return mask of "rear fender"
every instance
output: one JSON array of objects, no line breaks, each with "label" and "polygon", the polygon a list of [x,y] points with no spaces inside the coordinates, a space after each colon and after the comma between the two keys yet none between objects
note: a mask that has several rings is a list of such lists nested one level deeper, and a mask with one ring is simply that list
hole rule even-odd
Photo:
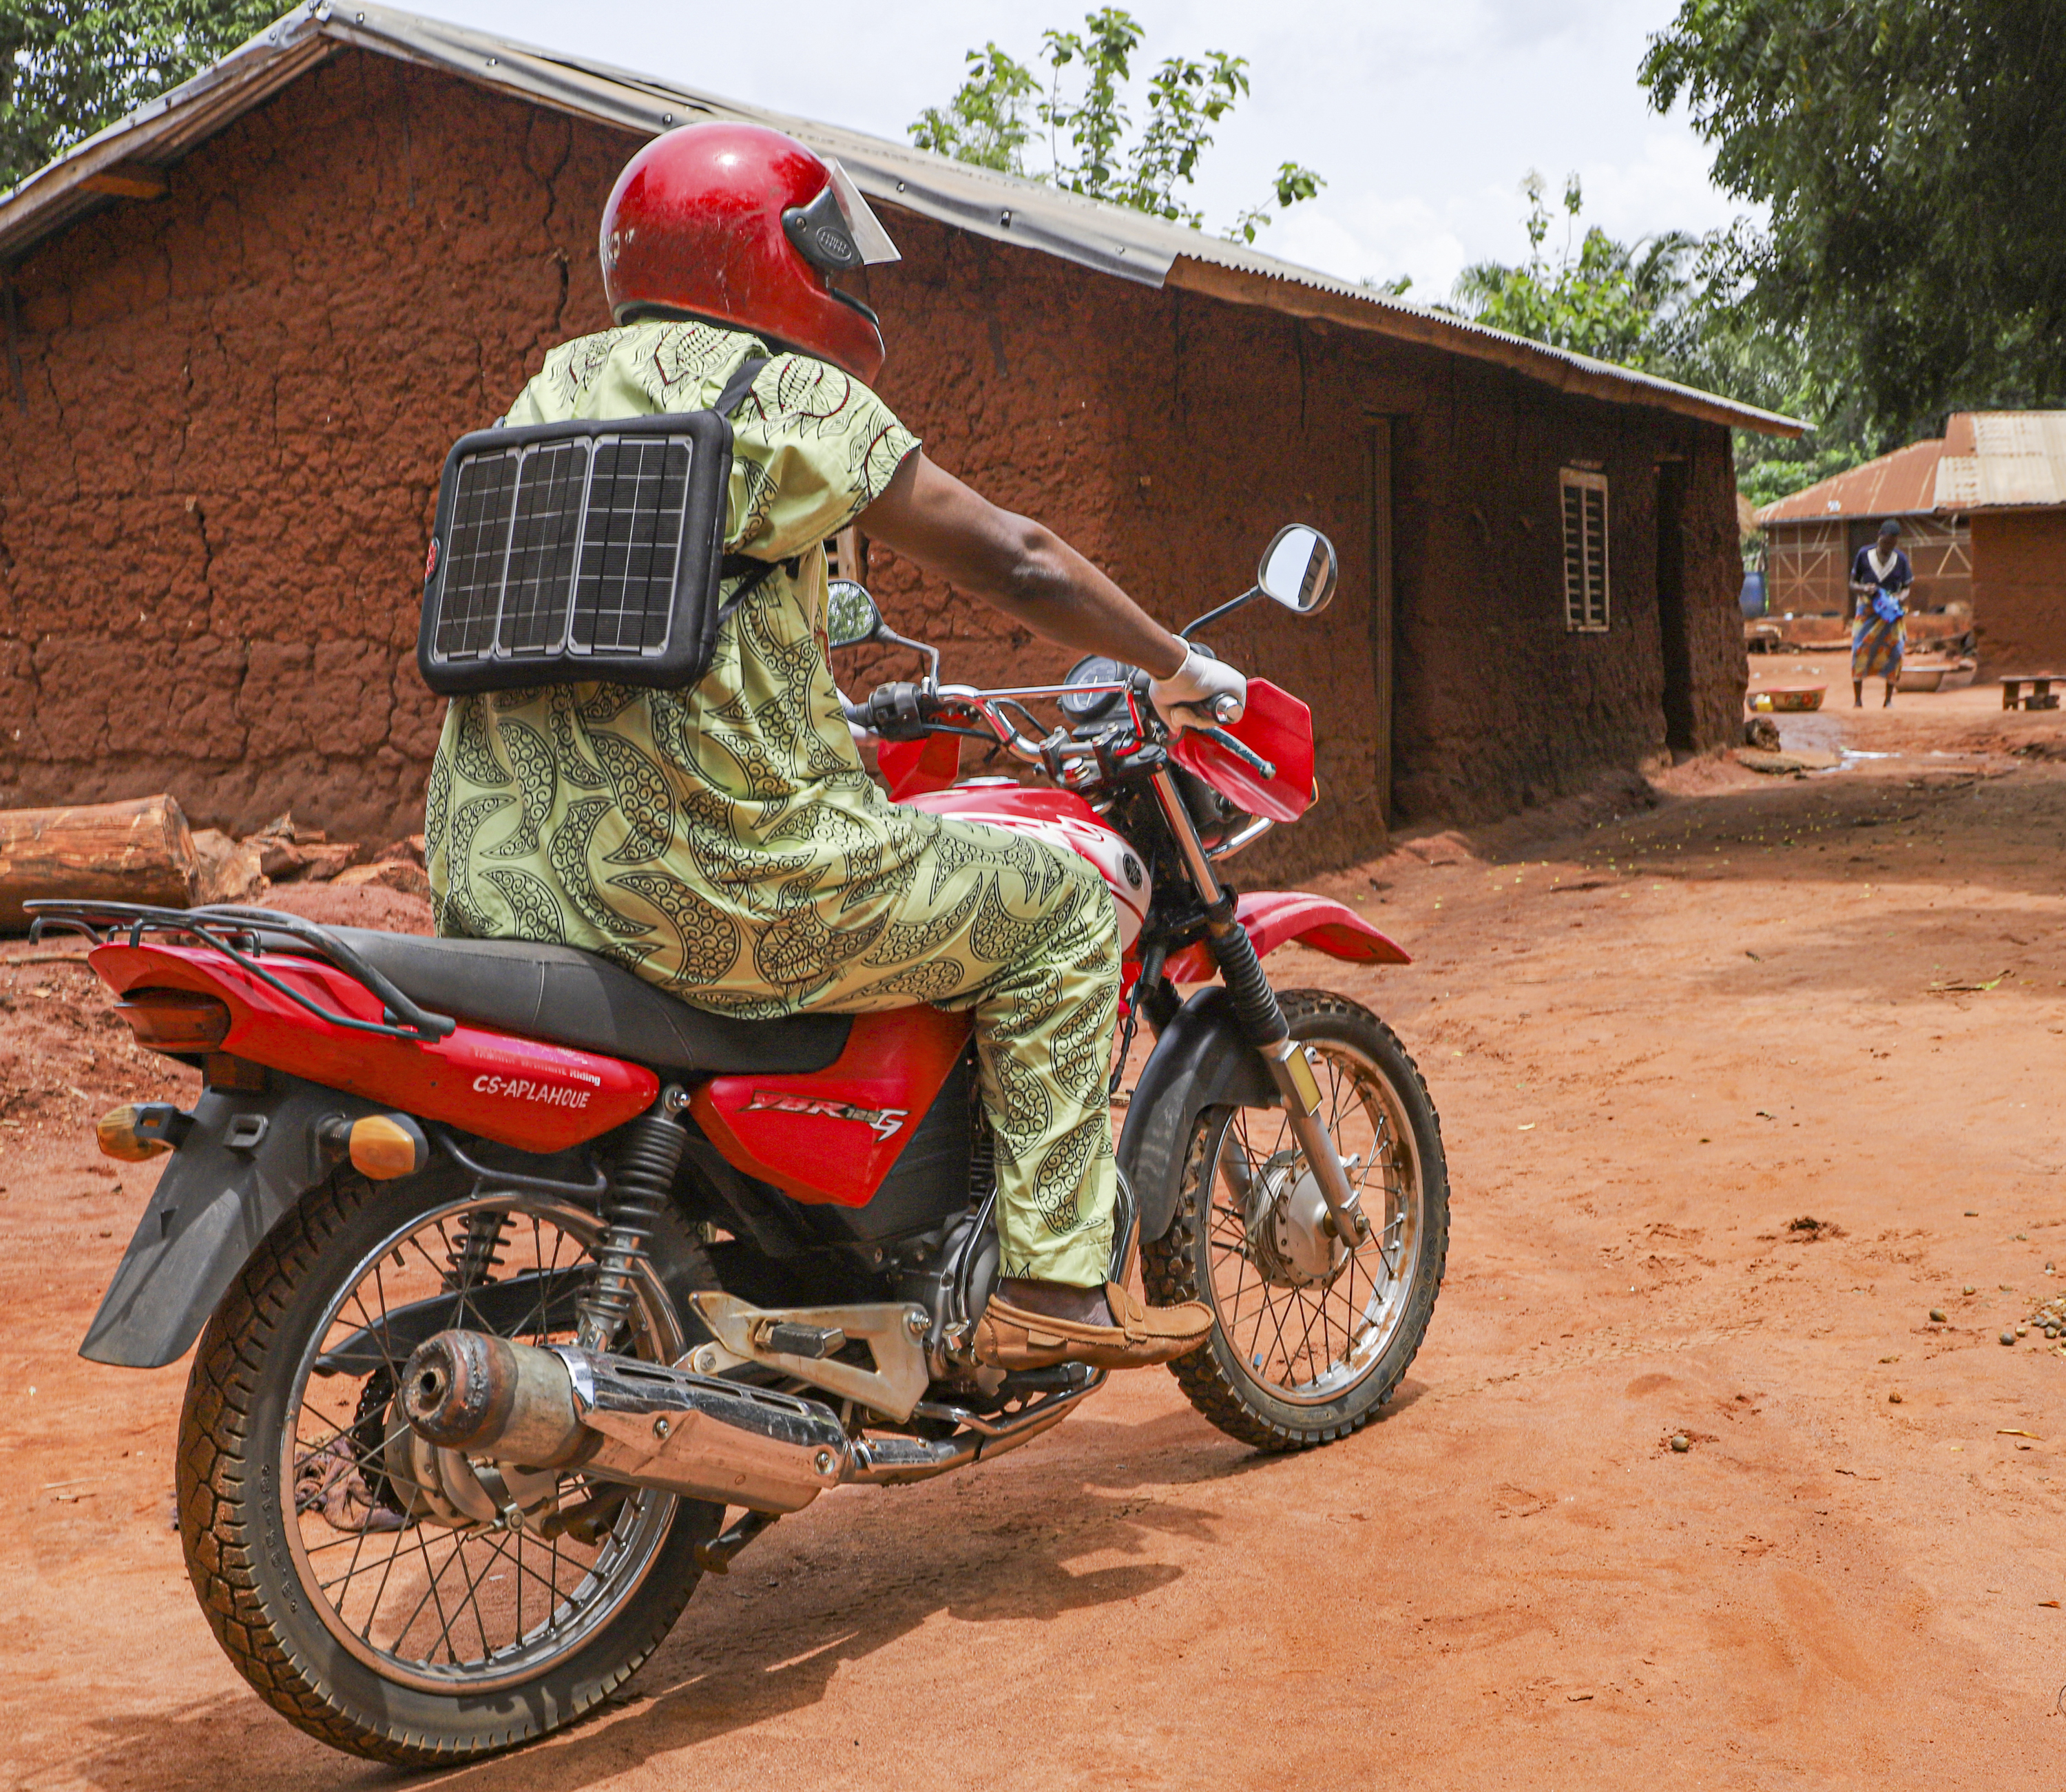
[{"label": "rear fender", "polygon": [[[351,1120],[386,1109],[334,1090],[275,1073],[271,1078],[285,1093],[244,1093],[206,1089],[192,1109],[192,1125],[169,1159],[80,1348],[83,1357],[115,1366],[153,1368],[173,1361],[188,1348],[240,1271],[277,1220],[334,1167],[317,1139],[319,1124],[334,1115]],[[233,1123],[244,1116],[264,1121],[262,1135],[252,1145],[232,1148],[226,1141]]]},{"label": "rear fender", "polygon": [[[1339,959],[1355,963],[1405,964],[1412,962],[1409,954],[1343,903],[1310,893],[1264,891],[1240,896],[1236,912],[1260,957],[1292,940]],[[1217,966],[1205,942],[1199,942],[1169,956],[1165,974],[1178,984],[1207,982],[1217,975]]]},{"label": "rear fender", "polygon": [[658,1091],[658,1079],[645,1066],[593,1052],[462,1023],[443,1040],[428,1043],[342,1028],[334,1016],[377,1022],[383,1006],[377,995],[330,963],[294,954],[268,955],[269,971],[326,1012],[314,1014],[227,956],[208,948],[120,941],[96,947],[89,961],[103,981],[120,995],[153,986],[192,991],[223,1001],[232,1019],[221,1049],[299,1080],[338,1090],[534,1154],[557,1153],[594,1140],[649,1108]]},{"label": "rear fender", "polygon": [[1276,1085],[1264,1058],[1243,1040],[1231,998],[1225,988],[1215,985],[1194,993],[1162,1031],[1132,1093],[1117,1150],[1118,1163],[1135,1192],[1143,1242],[1153,1242],[1165,1235],[1175,1215],[1185,1155],[1197,1117],[1205,1109],[1216,1106],[1273,1107],[1279,1104]]}]

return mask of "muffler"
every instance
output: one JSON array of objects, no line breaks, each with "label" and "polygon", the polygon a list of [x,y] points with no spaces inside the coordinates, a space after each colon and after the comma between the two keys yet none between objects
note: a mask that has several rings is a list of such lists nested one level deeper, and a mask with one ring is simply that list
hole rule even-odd
[{"label": "muffler", "polygon": [[850,1441],[829,1408],[790,1396],[616,1355],[593,1353],[567,1346],[537,1347],[473,1331],[440,1332],[417,1348],[403,1371],[401,1407],[412,1429],[434,1446],[538,1469],[577,1469],[610,1480],[775,1514],[797,1511],[847,1476]]}]

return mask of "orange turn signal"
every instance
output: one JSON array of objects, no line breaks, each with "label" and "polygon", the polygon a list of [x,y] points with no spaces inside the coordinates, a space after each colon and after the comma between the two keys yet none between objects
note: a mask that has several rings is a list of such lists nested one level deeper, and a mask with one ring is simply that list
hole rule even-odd
[{"label": "orange turn signal", "polygon": [[149,1111],[132,1103],[111,1111],[97,1121],[96,1133],[99,1147],[103,1154],[122,1162],[140,1162],[172,1149],[171,1141],[163,1137],[146,1136],[138,1129]]},{"label": "orange turn signal", "polygon": [[428,1158],[427,1141],[415,1123],[394,1116],[375,1115],[354,1121],[346,1134],[346,1152],[354,1167],[371,1179],[391,1179],[415,1174],[424,1167]]}]

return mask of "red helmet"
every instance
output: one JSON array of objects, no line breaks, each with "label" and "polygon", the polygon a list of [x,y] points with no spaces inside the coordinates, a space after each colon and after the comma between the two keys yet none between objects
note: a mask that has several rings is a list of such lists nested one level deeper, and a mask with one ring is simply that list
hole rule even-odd
[{"label": "red helmet", "polygon": [[632,321],[642,311],[687,314],[745,330],[836,364],[867,383],[876,379],[885,354],[877,317],[862,300],[832,284],[869,264],[898,259],[894,246],[844,170],[783,132],[747,123],[711,122],[672,129],[642,148],[618,176],[602,216],[600,253],[606,294],[618,322]]}]

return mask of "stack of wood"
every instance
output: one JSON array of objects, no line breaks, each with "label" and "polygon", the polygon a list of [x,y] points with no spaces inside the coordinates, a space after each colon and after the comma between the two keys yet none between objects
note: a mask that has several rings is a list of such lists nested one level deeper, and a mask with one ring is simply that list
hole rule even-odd
[{"label": "stack of wood", "polygon": [[299,826],[287,813],[242,839],[214,829],[191,829],[176,799],[162,794],[113,803],[53,809],[0,811],[0,930],[20,930],[29,924],[24,902],[38,898],[107,900],[173,907],[257,902],[274,883],[331,882],[342,886],[372,884],[411,894],[428,895],[422,835],[392,842],[363,863],[358,844],[330,841],[323,831]]}]

